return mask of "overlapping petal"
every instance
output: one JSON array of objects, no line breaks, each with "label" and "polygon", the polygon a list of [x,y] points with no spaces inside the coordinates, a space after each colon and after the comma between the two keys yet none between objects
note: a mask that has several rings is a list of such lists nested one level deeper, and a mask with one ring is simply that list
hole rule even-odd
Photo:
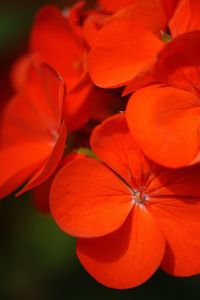
[{"label": "overlapping petal", "polygon": [[99,87],[116,87],[123,86],[141,71],[149,66],[155,58],[156,53],[161,49],[162,43],[154,34],[141,27],[137,26],[134,21],[118,20],[110,23],[101,29],[96,39],[95,47],[91,51],[89,58],[89,68],[92,79]]},{"label": "overlapping petal", "polygon": [[51,191],[51,211],[53,216],[61,228],[68,233],[80,237],[98,237],[109,233],[119,228],[125,220],[133,205],[131,201],[131,191],[127,185],[118,178],[116,174],[112,172],[109,168],[100,162],[93,160],[89,158],[85,158],[66,165],[57,175],[53,183]]},{"label": "overlapping petal", "polygon": [[[66,127],[62,120],[63,108],[63,102],[65,87],[63,82],[53,70],[49,66],[33,63],[29,70],[27,79],[23,87],[13,99],[11,99],[2,118],[1,129],[1,142],[0,155],[2,171],[1,178],[1,193],[2,197],[8,194],[21,185],[25,181],[29,179],[31,180],[23,190],[24,191],[46,180],[53,172],[57,166],[63,154],[66,136]],[[12,163],[9,163],[9,156]]]},{"label": "overlapping petal", "polygon": [[176,276],[190,276],[199,273],[200,266],[199,255],[200,247],[199,234],[200,226],[199,221],[200,199],[200,188],[199,184],[200,168],[200,164],[184,168],[174,170],[165,168],[153,163],[150,164],[151,171],[151,175],[147,177],[145,188],[146,193],[150,196],[146,203],[146,207],[151,215],[157,222],[167,242],[165,253],[161,266],[166,272]]},{"label": "overlapping petal", "polygon": [[169,27],[171,31],[173,37],[175,37],[184,33],[196,30],[200,30],[200,2],[197,0],[183,0],[179,1],[178,5],[172,18],[169,23]]},{"label": "overlapping petal", "polygon": [[165,166],[175,168],[192,164],[199,153],[199,117],[200,111],[199,100],[197,96],[185,91],[171,87],[164,87],[160,85],[156,85],[150,87],[144,88],[136,92],[129,101],[126,114],[129,126],[132,134],[146,155],[151,159]]},{"label": "overlapping petal", "polygon": [[26,143],[17,145],[6,147],[8,148],[1,149],[0,154],[0,163],[1,167],[0,180],[0,199],[6,196],[12,192],[22,184],[26,180],[31,177],[33,173],[37,171],[45,161],[51,150],[50,146],[44,143]]},{"label": "overlapping petal", "polygon": [[27,77],[27,79],[20,91],[11,99],[2,118],[2,126],[0,134],[1,136],[1,144],[2,146],[15,143],[20,143],[26,141],[34,141],[52,144],[56,141],[61,126],[63,110],[63,103],[65,92],[65,88],[63,80],[59,78],[55,71],[46,65],[35,64],[32,60]]},{"label": "overlapping petal", "polygon": [[75,87],[82,79],[85,74],[84,63],[85,53],[85,46],[82,40],[73,30],[69,23],[67,19],[62,13],[56,6],[51,5],[45,7],[39,12],[32,30],[31,39],[31,50],[34,52],[39,53],[44,61],[49,64],[59,72],[63,76],[67,83],[68,91]]},{"label": "overlapping petal", "polygon": [[164,254],[165,246],[165,240],[157,225],[149,213],[144,209],[135,206],[133,211],[125,222],[118,231],[104,237],[93,239],[79,239],[77,245],[77,254],[82,264],[87,270],[96,280],[105,285],[112,288],[122,289],[134,287],[141,284],[149,278],[156,270],[159,266]]},{"label": "overlapping petal", "polygon": [[[37,210],[38,211],[43,214],[49,214],[50,212],[50,191],[52,183],[58,171],[66,164],[73,160],[78,159],[85,157],[83,154],[73,152],[64,156],[57,167],[57,168],[51,176],[41,184],[38,185],[34,188],[33,188],[31,193],[33,202],[34,205]],[[38,179],[36,176],[36,180],[38,184]],[[32,179],[31,184],[34,183]],[[49,163],[45,164],[48,165]]]},{"label": "overlapping petal", "polygon": [[162,3],[169,18],[170,19],[173,15],[175,12],[176,8],[180,1],[181,0],[162,0]]},{"label": "overlapping petal", "polygon": [[66,127],[65,123],[63,123],[60,131],[59,136],[55,145],[51,150],[50,154],[45,162],[37,172],[26,184],[23,188],[18,195],[19,195],[39,185],[49,178],[54,172],[59,164],[63,155],[64,147],[65,149],[66,135]]},{"label": "overlapping petal", "polygon": [[154,78],[158,81],[182,89],[189,90],[193,93],[199,94],[200,88],[200,59],[199,55],[200,49],[200,31],[195,31],[193,32],[189,32],[181,35],[168,44],[166,46],[159,54],[156,63],[154,67]]},{"label": "overlapping petal", "polygon": [[[91,77],[96,84],[101,87],[115,87],[124,85],[149,66],[154,60],[157,53],[162,48],[163,44],[160,38],[160,31],[165,30],[167,23],[167,18],[162,4],[158,1],[148,1],[148,3],[140,1],[136,1],[135,3],[122,10],[115,15],[111,17],[99,32],[89,57],[89,68]],[[145,5],[148,5],[148,10],[144,10]]]},{"label": "overlapping petal", "polygon": [[[131,186],[138,186],[142,184],[141,180],[142,180],[144,173],[149,173],[149,167],[145,160],[141,151],[133,139],[128,128],[125,118],[125,114],[118,114],[106,120],[93,131],[91,138],[91,146],[96,155],[123,178]],[[143,166],[141,169],[141,164]]]}]

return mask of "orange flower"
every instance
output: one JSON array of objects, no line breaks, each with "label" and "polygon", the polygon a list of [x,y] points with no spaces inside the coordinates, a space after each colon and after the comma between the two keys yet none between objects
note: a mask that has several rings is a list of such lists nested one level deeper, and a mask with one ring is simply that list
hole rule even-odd
[{"label": "orange flower", "polygon": [[91,139],[92,148],[99,157],[101,161],[85,158],[70,163],[60,170],[52,185],[50,202],[52,214],[59,226],[66,232],[74,236],[79,237],[77,245],[77,254],[81,262],[88,272],[99,282],[109,287],[122,289],[136,286],[147,280],[156,270],[159,266],[167,272],[176,276],[186,276],[199,273],[200,269],[199,253],[200,249],[199,231],[200,189],[199,183],[200,165],[178,170],[173,170],[162,167],[146,159],[132,138],[128,129],[124,115],[120,114],[108,119],[101,125],[96,128]]},{"label": "orange flower", "polygon": [[0,180],[0,197],[2,198],[12,192],[23,183],[28,180],[21,192],[28,190],[43,182],[53,173],[59,162],[62,156],[64,149],[66,137],[66,127],[62,117],[63,107],[63,103],[65,87],[63,82],[53,70],[48,65],[37,65],[33,63],[28,72],[28,77],[24,86],[10,101],[2,117],[0,136],[0,163],[1,167]]},{"label": "orange flower", "polygon": [[[92,44],[99,27],[104,23],[105,16],[97,12],[89,11],[90,12],[84,11],[81,3],[67,11],[60,11],[57,7],[52,5],[44,7],[38,14],[32,30],[30,42],[32,53],[38,53],[42,61],[44,61],[50,65],[61,74],[65,81],[67,86],[67,93],[65,101],[65,109],[64,111],[68,128],[72,131],[77,130],[87,123],[92,117],[93,111],[95,108],[93,104],[96,98],[102,97],[107,100],[108,103],[113,101],[113,95],[102,90],[94,85],[91,80],[88,73],[87,62],[88,53],[90,49],[90,44]],[[93,105],[93,110],[91,109],[91,105]],[[104,108],[102,104],[102,109],[104,112]]]},{"label": "orange flower", "polygon": [[159,82],[166,85],[154,85],[142,89],[136,92],[130,99],[127,109],[127,117],[129,126],[132,134],[139,145],[147,156],[151,159],[165,166],[174,168],[191,165],[200,162],[199,132],[200,124],[200,31],[195,32],[186,33],[178,37],[172,42],[168,44],[160,54],[154,70],[154,78]]},{"label": "orange flower", "polygon": [[[89,57],[89,68],[91,77],[95,84],[101,87],[108,88],[113,88],[121,86],[128,85],[124,93],[130,93],[142,85],[146,85],[152,82],[151,71],[152,67],[156,61],[157,55],[165,46],[167,41],[176,37],[181,34],[194,30],[200,29],[200,2],[197,0],[184,0],[179,3],[172,17],[171,17],[174,7],[172,4],[176,4],[177,2],[157,0],[144,0],[146,1],[135,0],[133,4],[126,7],[114,14],[99,31],[96,40]],[[171,36],[166,33],[170,31]]]}]

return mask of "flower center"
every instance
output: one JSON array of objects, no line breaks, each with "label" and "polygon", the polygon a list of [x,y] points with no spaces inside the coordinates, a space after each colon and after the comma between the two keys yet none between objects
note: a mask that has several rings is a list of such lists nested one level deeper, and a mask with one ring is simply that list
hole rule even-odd
[{"label": "flower center", "polygon": [[135,204],[144,205],[144,204],[149,198],[149,196],[148,195],[136,190],[134,190],[133,193],[133,200]]},{"label": "flower center", "polygon": [[172,36],[169,34],[161,30],[160,34],[161,32],[161,38],[162,42],[167,43],[171,42],[172,40]]}]

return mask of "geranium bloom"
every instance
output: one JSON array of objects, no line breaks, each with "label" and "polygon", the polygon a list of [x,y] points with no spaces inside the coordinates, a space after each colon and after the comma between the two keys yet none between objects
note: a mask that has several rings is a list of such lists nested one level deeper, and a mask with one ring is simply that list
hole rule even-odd
[{"label": "geranium bloom", "polygon": [[55,6],[51,5],[44,7],[38,14],[31,33],[30,44],[31,52],[39,55],[41,60],[52,66],[55,70],[59,72],[66,82],[67,88],[67,94],[65,102],[65,109],[64,111],[68,128],[72,131],[76,130],[83,126],[89,119],[93,117],[93,111],[99,109],[99,104],[95,109],[95,102],[101,103],[98,99],[105,99],[102,103],[102,118],[104,118],[104,107],[114,106],[109,102],[113,103],[117,102],[118,97],[114,96],[110,93],[95,86],[92,82],[88,74],[87,59],[90,48],[89,44],[91,44],[98,29],[94,24],[99,24],[99,28],[105,17],[96,12],[84,12],[81,2],[71,9],[63,12]]},{"label": "geranium bloom", "polygon": [[161,167],[145,158],[143,154],[135,143],[131,136],[126,123],[125,116],[121,114],[108,119],[94,130],[91,140],[92,148],[101,160],[97,160],[86,158],[71,162],[58,173],[52,185],[50,202],[52,214],[59,226],[66,232],[79,238],[77,244],[77,254],[81,262],[86,269],[96,280],[109,287],[122,289],[137,286],[149,278],[159,266],[167,272],[176,276],[186,276],[200,273],[200,241],[199,237],[200,227],[199,219],[200,207],[200,187],[199,183],[200,169],[200,164],[185,169],[173,170]]},{"label": "geranium bloom", "polygon": [[[172,17],[171,16],[175,5],[171,7],[172,1],[152,0],[148,0],[144,1],[136,0],[133,4],[126,7],[114,14],[99,31],[96,40],[89,57],[89,68],[91,77],[95,84],[101,87],[108,88],[112,88],[127,85],[126,94],[136,89],[138,85],[145,85],[152,81],[151,75],[151,69],[155,62],[158,54],[165,46],[167,41],[175,38],[179,35],[189,31],[196,30],[200,28],[199,14],[200,10],[200,2],[197,0],[181,0]],[[170,35],[166,34],[169,30]],[[178,0],[173,3],[176,4]],[[169,13],[169,7],[171,12]]]},{"label": "geranium bloom", "polygon": [[0,163],[1,167],[0,178],[0,197],[2,198],[12,192],[28,179],[28,181],[22,191],[24,191],[42,183],[54,172],[63,154],[66,137],[66,127],[62,117],[63,109],[63,103],[65,88],[63,80],[47,65],[38,65],[32,62],[25,85],[21,89],[10,101],[2,117],[0,132]]},{"label": "geranium bloom", "polygon": [[191,165],[200,162],[200,136],[199,134],[200,122],[200,36],[200,31],[183,34],[167,45],[165,49],[161,52],[154,70],[154,77],[157,82],[164,83],[164,85],[153,85],[137,91],[130,99],[127,109],[127,113],[128,123],[132,134],[139,145],[147,156],[151,159],[163,165],[174,168]]}]

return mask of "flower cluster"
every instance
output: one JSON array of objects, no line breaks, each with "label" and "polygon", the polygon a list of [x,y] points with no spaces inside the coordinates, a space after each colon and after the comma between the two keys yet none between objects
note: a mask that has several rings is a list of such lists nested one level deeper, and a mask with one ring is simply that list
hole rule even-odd
[{"label": "flower cluster", "polygon": [[123,289],[138,286],[147,280],[160,267],[166,272],[175,276],[190,276],[200,273],[200,4],[200,0],[99,0],[95,7],[89,9],[82,1],[69,9],[62,10],[52,5],[42,8],[36,17],[30,36],[29,52],[17,61],[11,72],[11,78],[15,94],[9,102],[1,118],[0,137],[0,197],[3,198],[18,189],[17,196],[31,189],[35,205],[41,212],[50,212],[59,227],[68,234],[77,237],[77,256],[84,267],[97,281],[109,287]]}]

